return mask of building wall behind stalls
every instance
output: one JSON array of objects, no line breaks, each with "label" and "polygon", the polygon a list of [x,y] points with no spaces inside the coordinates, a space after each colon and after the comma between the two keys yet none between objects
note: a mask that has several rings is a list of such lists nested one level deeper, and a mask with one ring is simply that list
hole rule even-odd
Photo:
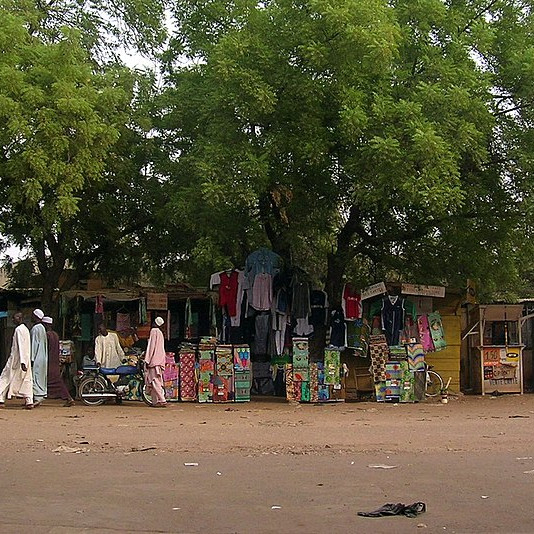
[{"label": "building wall behind stalls", "polygon": [[443,299],[433,298],[434,309],[440,312],[442,320],[447,346],[444,350],[426,355],[426,360],[428,364],[433,366],[435,370],[441,375],[445,383],[451,378],[449,389],[454,392],[460,392],[460,366],[461,344],[461,318],[460,297],[459,295],[447,293]]}]

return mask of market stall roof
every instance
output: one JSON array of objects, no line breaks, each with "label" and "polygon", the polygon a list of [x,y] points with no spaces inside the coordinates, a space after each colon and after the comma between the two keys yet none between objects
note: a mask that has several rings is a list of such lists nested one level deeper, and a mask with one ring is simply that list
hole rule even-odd
[{"label": "market stall roof", "polygon": [[117,289],[81,290],[70,290],[61,292],[62,296],[69,300],[77,297],[81,297],[85,300],[94,300],[97,296],[102,296],[108,301],[115,301],[120,302],[137,300],[144,297],[149,293],[167,293],[169,300],[177,300],[189,298],[196,299],[205,299],[210,297],[205,290],[197,288],[182,282],[183,283],[170,284],[163,287],[137,286],[133,288]]},{"label": "market stall roof", "polygon": [[107,301],[133,301],[142,298],[143,296],[139,290],[121,290],[112,289],[108,290],[70,290],[61,292],[61,295],[68,300],[78,297],[88,300],[95,299],[99,296],[103,296]]}]

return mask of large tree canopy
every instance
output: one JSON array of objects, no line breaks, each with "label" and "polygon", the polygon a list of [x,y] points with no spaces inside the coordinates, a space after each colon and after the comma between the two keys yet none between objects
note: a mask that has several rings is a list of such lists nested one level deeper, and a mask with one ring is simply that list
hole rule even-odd
[{"label": "large tree canopy", "polygon": [[[145,102],[152,96],[153,84],[149,76],[131,71],[117,62],[106,40],[113,27],[99,22],[100,18],[120,23],[125,29],[130,27],[132,11],[122,10],[120,3],[108,3],[123,14],[123,19],[113,19],[105,10],[107,3],[54,1],[45,3],[25,1],[0,3],[0,211],[3,224],[4,246],[14,244],[27,249],[37,264],[44,290],[43,300],[49,305],[64,269],[68,266],[81,276],[96,266],[102,266],[110,272],[118,270],[117,263],[126,256],[130,259],[119,267],[123,276],[141,265],[142,257],[137,252],[144,236],[154,228],[150,224],[159,211],[158,199],[162,199],[159,181],[152,176],[150,162],[156,159],[151,155],[150,124]],[[140,36],[147,28],[135,20],[132,33]],[[109,51],[107,62],[98,62],[97,49]],[[145,5],[155,9],[157,2],[131,3],[130,8]],[[91,20],[96,26],[85,27]]]},{"label": "large tree canopy", "polygon": [[485,277],[490,287],[515,276],[519,242],[517,231],[530,232],[524,218],[529,203],[532,143],[531,102],[534,61],[532,53],[532,3],[515,1],[351,0],[204,2],[183,1],[176,2],[174,12],[178,25],[171,52],[165,55],[169,85],[165,120],[167,148],[179,157],[173,174],[180,214],[213,250],[214,257],[235,257],[237,239],[247,248],[247,237],[257,244],[264,235],[287,260],[306,264],[309,270],[323,276],[334,299],[339,295],[344,274],[351,271],[363,281],[389,273],[425,282],[464,283],[466,276]]}]

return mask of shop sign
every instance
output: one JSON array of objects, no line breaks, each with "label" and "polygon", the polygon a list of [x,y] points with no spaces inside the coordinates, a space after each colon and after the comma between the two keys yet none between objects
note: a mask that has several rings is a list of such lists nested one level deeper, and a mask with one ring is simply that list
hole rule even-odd
[{"label": "shop sign", "polygon": [[430,297],[438,297],[442,298],[445,297],[445,287],[441,286],[418,285],[414,284],[402,284],[401,289],[403,294],[423,296]]},{"label": "shop sign", "polygon": [[147,299],[147,310],[168,310],[168,297],[167,293],[147,293],[146,297]]},{"label": "shop sign", "polygon": [[368,299],[380,295],[384,294],[387,292],[385,284],[382,282],[364,288],[361,292],[361,300]]}]

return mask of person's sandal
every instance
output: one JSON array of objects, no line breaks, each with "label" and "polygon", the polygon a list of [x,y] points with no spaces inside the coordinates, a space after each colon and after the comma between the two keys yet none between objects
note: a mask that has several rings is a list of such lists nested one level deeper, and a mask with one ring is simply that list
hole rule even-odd
[{"label": "person's sandal", "polygon": [[68,399],[63,405],[63,407],[70,407],[75,406],[75,402],[74,399]]}]

